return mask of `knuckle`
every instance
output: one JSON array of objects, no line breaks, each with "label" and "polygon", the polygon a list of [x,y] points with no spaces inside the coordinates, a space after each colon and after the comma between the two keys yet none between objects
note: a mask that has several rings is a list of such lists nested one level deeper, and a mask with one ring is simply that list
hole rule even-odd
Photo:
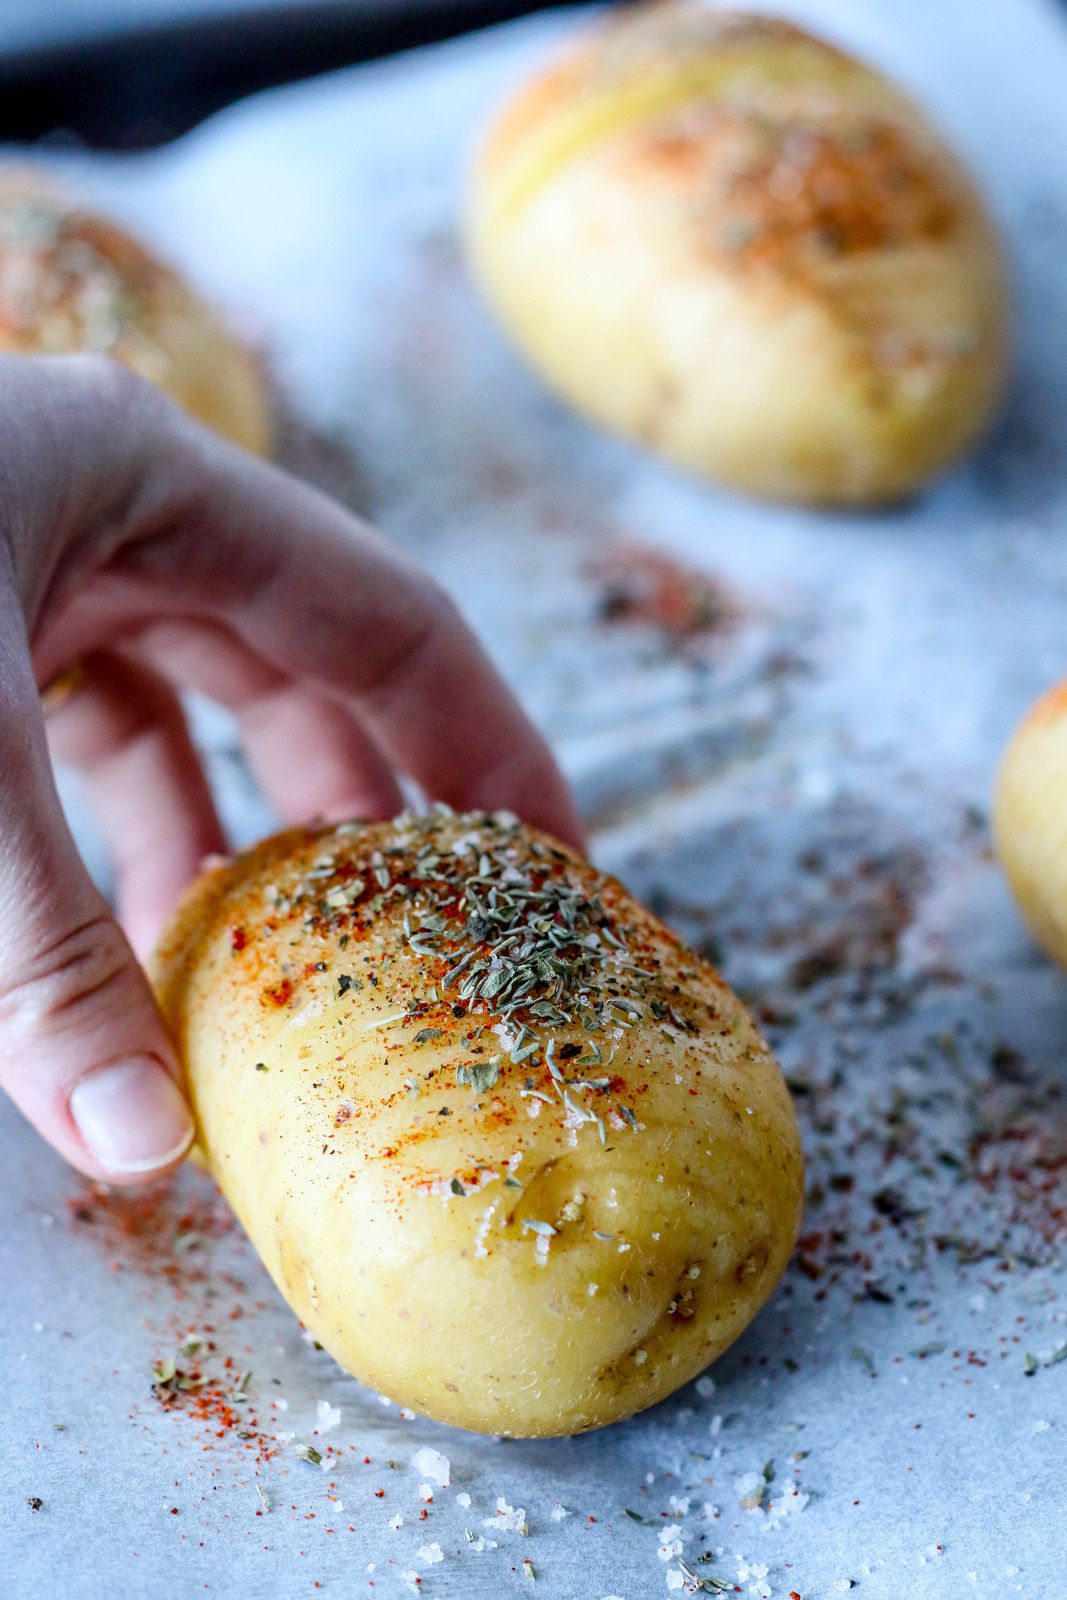
[{"label": "knuckle", "polygon": [[76,352],[39,358],[37,377],[43,391],[41,397],[43,403],[56,406],[62,413],[74,408],[84,408],[87,415],[96,416],[115,412],[124,413],[143,380],[112,357],[92,352]]},{"label": "knuckle", "polygon": [[0,1028],[17,1037],[76,1032],[101,1013],[119,1014],[131,1004],[132,965],[130,951],[119,928],[110,917],[102,913],[83,921],[21,959],[12,975],[0,973]]},{"label": "knuckle", "polygon": [[150,434],[171,409],[171,404],[156,385],[113,357],[96,353],[78,353],[55,358],[55,375],[60,394],[82,408],[85,416],[98,421],[102,420],[125,439],[135,439]]},{"label": "knuckle", "polygon": [[98,402],[125,405],[150,385],[128,367],[111,356],[90,352],[79,352],[56,358],[56,368],[61,382],[74,384],[83,388]]},{"label": "knuckle", "polygon": [[[364,674],[360,692],[364,701],[372,705],[380,701],[387,701],[421,658],[431,651],[448,624],[448,612],[434,604],[409,626],[405,633],[390,635],[387,648]],[[445,597],[443,606],[452,605]]]}]

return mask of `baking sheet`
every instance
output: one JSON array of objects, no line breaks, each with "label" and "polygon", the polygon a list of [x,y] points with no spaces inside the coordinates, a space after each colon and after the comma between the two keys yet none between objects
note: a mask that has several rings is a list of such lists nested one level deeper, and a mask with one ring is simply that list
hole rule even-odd
[{"label": "baking sheet", "polygon": [[[1020,316],[1019,372],[1008,412],[980,456],[915,503],[885,515],[826,517],[747,504],[691,482],[568,417],[509,351],[464,277],[455,222],[467,150],[485,111],[571,23],[548,18],[257,99],[153,158],[60,162],[232,307],[264,344],[293,409],[290,458],[366,510],[445,579],[558,747],[595,830],[596,853],[713,957],[756,1005],[797,1092],[811,1191],[801,1249],[773,1303],[710,1375],[642,1418],[580,1440],[525,1443],[485,1441],[424,1422],[364,1391],[307,1343],[206,1180],[188,1173],[167,1196],[133,1202],[91,1191],[0,1106],[0,1419],[0,1595],[272,1597],[432,1595],[636,1600],[686,1589],[683,1567],[746,1596],[1063,1596],[1067,1539],[1067,1301],[1064,1296],[1067,984],[1028,944],[990,857],[985,813],[995,757],[1025,704],[1067,666],[1067,193],[1067,28],[1042,0],[987,0],[979,14],[963,0],[813,0],[795,10],[893,70],[919,92],[974,162],[1012,241]],[[250,838],[269,822],[242,773],[225,719],[202,711],[197,724],[236,837]],[[193,1334],[203,1342],[176,1360],[208,1381],[165,1407],[152,1391],[152,1368]],[[94,835],[71,783],[64,788],[85,852],[103,874]]]}]

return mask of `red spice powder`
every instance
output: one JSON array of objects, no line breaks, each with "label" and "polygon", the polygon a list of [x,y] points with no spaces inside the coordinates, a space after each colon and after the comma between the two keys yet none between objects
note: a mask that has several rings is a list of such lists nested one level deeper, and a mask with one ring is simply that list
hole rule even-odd
[{"label": "red spice powder", "polygon": [[653,628],[677,645],[731,634],[745,613],[738,599],[722,582],[697,568],[691,568],[659,551],[636,543],[620,544],[591,567],[590,575],[599,586],[598,615],[604,622]]}]

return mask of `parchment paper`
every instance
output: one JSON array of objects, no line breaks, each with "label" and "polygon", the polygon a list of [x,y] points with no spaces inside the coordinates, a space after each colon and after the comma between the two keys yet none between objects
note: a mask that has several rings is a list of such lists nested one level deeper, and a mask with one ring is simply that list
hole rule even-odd
[{"label": "parchment paper", "polygon": [[[989,854],[985,815],[996,756],[1028,701],[1067,668],[1067,26],[1043,0],[809,0],[800,13],[895,72],[921,95],[972,160],[1008,233],[1015,262],[1020,332],[1017,380],[1006,415],[982,453],[915,503],[885,515],[826,517],[747,504],[688,480],[567,416],[505,345],[464,275],[455,222],[470,139],[490,106],[574,21],[541,19],[427,53],[261,97],[151,159],[60,162],[96,197],[180,262],[262,341],[293,412],[289,459],[349,497],[446,580],[559,748],[595,830],[596,854],[707,951],[757,1006],[797,1092],[811,1189],[802,1249],[774,1301],[710,1377],[638,1420],[580,1440],[505,1444],[453,1433],[384,1405],[309,1346],[206,1180],[190,1173],[167,1198],[134,1204],[92,1193],[0,1106],[0,1595],[153,1597],[444,1596],[646,1600],[687,1582],[678,1561],[749,1594],[821,1600],[853,1587],[864,1600],[1001,1595],[1053,1600],[1067,1592],[1067,1280],[1064,1276],[1067,982],[1030,947]],[[248,839],[268,824],[216,713],[197,719],[235,836]],[[168,1407],[152,1392],[152,1364],[175,1356],[210,1379]],[[73,784],[64,788],[87,855],[105,871]]]}]

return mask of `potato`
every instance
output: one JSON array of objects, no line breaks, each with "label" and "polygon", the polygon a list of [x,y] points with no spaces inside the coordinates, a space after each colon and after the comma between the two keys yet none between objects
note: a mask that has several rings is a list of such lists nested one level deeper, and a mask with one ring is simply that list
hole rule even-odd
[{"label": "potato", "polygon": [[1058,962],[1067,967],[1067,680],[1048,691],[1031,709],[1014,734],[1003,759],[996,784],[993,819],[997,851],[1021,911],[1039,944]]},{"label": "potato", "polygon": [[264,456],[270,452],[273,426],[266,382],[258,365],[184,282],[114,224],[77,206],[68,197],[25,170],[0,171],[0,352],[22,354],[91,352],[110,355],[155,383],[196,418],[235,443]]},{"label": "potato", "polygon": [[612,880],[508,815],[438,811],[385,823],[287,831],[209,873],[190,891],[157,955],[157,992],[184,1059],[204,1155],[283,1295],[323,1345],[361,1381],[445,1423],[515,1436],[575,1433],[629,1415],[669,1394],[727,1348],[769,1295],[787,1260],[799,1225],[803,1168],[791,1105],[780,1072],[744,1008],[723,981]]},{"label": "potato", "polygon": [[968,448],[990,419],[1005,367],[1006,315],[1001,255],[994,227],[960,163],[914,105],[881,75],[785,22],[691,2],[636,8],[590,32],[511,100],[489,132],[472,177],[468,233],[472,265],[508,331],[553,386],[591,418],[702,474],[753,495],[832,506],[876,504],[906,496]]}]

